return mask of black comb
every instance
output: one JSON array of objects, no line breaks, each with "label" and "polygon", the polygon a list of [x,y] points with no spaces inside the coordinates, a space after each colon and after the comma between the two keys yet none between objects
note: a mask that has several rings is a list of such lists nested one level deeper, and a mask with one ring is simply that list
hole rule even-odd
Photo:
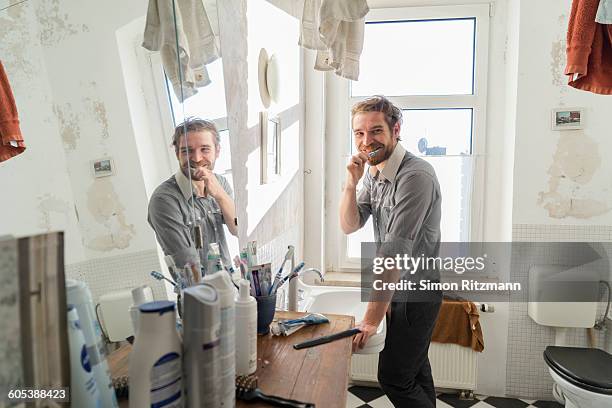
[{"label": "black comb", "polygon": [[265,402],[273,406],[293,408],[315,408],[315,404],[297,401],[276,396],[266,395],[257,387],[257,376],[253,375],[246,376],[240,376],[236,378],[236,395],[237,399],[245,401],[260,401]]}]

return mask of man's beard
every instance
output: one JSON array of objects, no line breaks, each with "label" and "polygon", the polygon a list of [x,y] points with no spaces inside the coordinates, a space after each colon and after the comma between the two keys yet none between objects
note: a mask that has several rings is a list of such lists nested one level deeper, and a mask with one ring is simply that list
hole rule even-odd
[{"label": "man's beard", "polygon": [[208,169],[212,171],[214,165],[211,163],[202,163],[200,164],[192,162],[187,162],[182,166],[182,170],[185,176],[189,177],[193,180],[198,181],[204,180],[202,177],[196,177],[196,173],[199,169],[203,167]]}]

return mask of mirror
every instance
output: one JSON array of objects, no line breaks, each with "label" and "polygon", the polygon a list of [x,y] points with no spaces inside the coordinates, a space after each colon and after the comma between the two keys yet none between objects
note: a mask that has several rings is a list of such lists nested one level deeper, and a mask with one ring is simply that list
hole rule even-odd
[{"label": "mirror", "polygon": [[[0,176],[3,191],[10,192],[11,199],[3,200],[4,215],[0,224],[0,235],[24,236],[54,231],[64,231],[66,277],[86,282],[96,304],[102,295],[145,285],[151,286],[155,300],[173,297],[172,286],[149,276],[151,271],[160,271],[169,278],[162,248],[148,220],[148,206],[158,187],[175,176],[179,169],[178,152],[172,144],[175,127],[191,116],[209,120],[217,128],[218,140],[212,140],[219,152],[208,169],[224,179],[223,188],[233,194],[233,174],[223,62],[220,58],[206,63],[210,84],[197,88],[197,93],[180,101],[170,80],[177,74],[169,72],[163,60],[167,47],[151,52],[142,46],[147,18],[147,0],[126,4],[114,1],[110,3],[5,0],[0,3],[0,60],[5,70],[18,113],[26,151],[0,164]],[[227,261],[239,253],[238,239],[229,231],[221,207],[212,205],[199,216],[218,221],[224,230],[216,233],[226,239]],[[206,7],[216,14],[215,1],[206,1]],[[189,222],[182,212],[174,216],[182,222]],[[172,17],[172,7],[165,11],[165,18]],[[213,22],[211,26],[218,37],[218,25]],[[174,38],[174,26],[165,35]],[[213,241],[204,236],[205,245]]]}]

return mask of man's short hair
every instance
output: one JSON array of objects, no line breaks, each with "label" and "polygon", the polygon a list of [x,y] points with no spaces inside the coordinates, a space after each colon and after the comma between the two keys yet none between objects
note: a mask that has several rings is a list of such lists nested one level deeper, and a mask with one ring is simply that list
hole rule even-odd
[{"label": "man's short hair", "polygon": [[212,133],[214,137],[215,146],[218,150],[220,146],[220,138],[219,133],[214,123],[211,121],[195,117],[187,117],[184,122],[178,125],[175,129],[172,140],[172,144],[175,148],[176,153],[179,149],[180,139],[185,133],[193,132],[208,131]]},{"label": "man's short hair", "polygon": [[402,124],[402,111],[384,96],[380,95],[374,95],[356,103],[351,110],[351,118],[354,118],[355,114],[366,112],[380,112],[384,114],[385,120],[389,127],[390,131],[392,131],[396,123]]}]

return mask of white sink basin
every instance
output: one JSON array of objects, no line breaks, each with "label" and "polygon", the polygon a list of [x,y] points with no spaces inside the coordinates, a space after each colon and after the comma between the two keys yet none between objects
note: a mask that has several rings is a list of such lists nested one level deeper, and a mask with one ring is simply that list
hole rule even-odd
[{"label": "white sink basin", "polygon": [[[367,308],[367,302],[361,302],[361,293],[359,288],[346,288],[338,289],[334,288],[329,290],[317,291],[307,298],[304,309],[305,311],[314,313],[350,315],[355,317],[355,322],[358,323],[363,319]],[[377,330],[376,334],[370,338],[363,349],[356,351],[356,354],[370,354],[379,353],[384,348],[384,344],[386,333],[386,322],[384,318]]]}]

